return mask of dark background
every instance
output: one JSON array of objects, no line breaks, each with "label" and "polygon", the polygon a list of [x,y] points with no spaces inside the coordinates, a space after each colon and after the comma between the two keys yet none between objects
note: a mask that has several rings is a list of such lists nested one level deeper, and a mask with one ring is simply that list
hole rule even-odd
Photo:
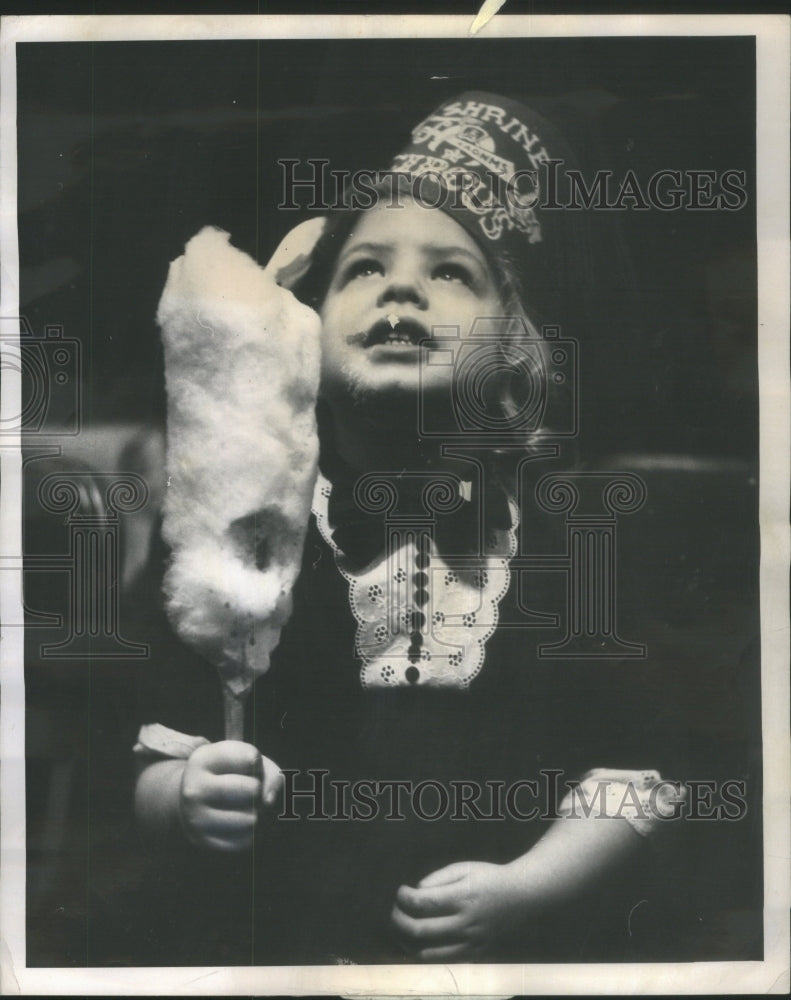
[{"label": "dark background", "polygon": [[[36,338],[52,323],[82,344],[81,435],[62,452],[101,471],[124,463],[105,443],[130,425],[162,429],[164,417],[162,362],[154,316],[169,262],[205,223],[228,229],[235,244],[264,261],[301,214],[276,210],[281,178],[277,158],[327,158],[336,169],[385,167],[419,119],[445,98],[470,88],[549,102],[588,174],[601,167],[621,176],[631,167],[644,182],[658,169],[746,170],[749,200],[742,212],[635,212],[590,214],[597,252],[598,306],[586,327],[564,332],[579,338],[583,462],[638,471],[648,483],[649,500],[641,516],[623,520],[621,633],[648,642],[650,655],[667,663],[668,684],[683,682],[690,699],[677,708],[715,767],[728,760],[751,783],[749,820],[702,842],[674,875],[674,887],[685,900],[687,923],[652,935],[648,956],[667,960],[755,958],[760,954],[760,724],[758,634],[756,281],[754,193],[754,46],[751,38],[478,40],[29,44],[18,45],[20,306]],[[140,938],[140,885],[146,869],[130,820],[131,745],[135,735],[134,692],[139,672],[157,668],[153,661],[47,661],[38,648],[52,633],[30,628],[27,660],[29,858],[28,965],[142,964],[151,943]],[[29,508],[26,550],[63,551],[63,521]],[[64,589],[32,572],[26,579],[27,604],[39,610],[63,609]],[[150,643],[153,625],[134,616],[136,593],[132,584],[124,592],[126,638]],[[237,960],[232,953],[206,957],[206,962]]]},{"label": "dark background", "polygon": [[[277,158],[327,158],[334,169],[384,168],[419,119],[444,99],[469,88],[551,100],[589,175],[601,167],[621,177],[632,168],[644,184],[657,169],[747,170],[748,206],[739,212],[650,212],[588,213],[600,242],[596,280],[610,290],[605,317],[595,317],[592,329],[563,332],[582,338],[584,426],[596,451],[643,449],[751,456],[755,451],[756,418],[754,219],[751,168],[754,158],[752,43],[743,39],[612,39],[431,41],[315,42],[224,42],[19,46],[19,196],[23,310],[36,330],[53,321],[83,342],[92,380],[85,399],[84,420],[113,421],[162,417],[163,401],[157,336],[153,318],[169,262],[202,225],[213,224],[232,232],[234,243],[264,261],[299,215],[275,209],[283,178]],[[608,393],[598,392],[601,374],[607,377]]]}]

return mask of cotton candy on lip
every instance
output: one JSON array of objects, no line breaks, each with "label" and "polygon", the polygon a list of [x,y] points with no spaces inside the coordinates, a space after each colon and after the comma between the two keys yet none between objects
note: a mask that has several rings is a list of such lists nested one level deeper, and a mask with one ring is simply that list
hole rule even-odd
[{"label": "cotton candy on lip", "polygon": [[167,492],[164,507],[163,535],[173,554],[163,585],[169,617],[180,637],[217,665],[227,686],[237,695],[246,692],[256,674],[264,672],[291,608],[291,591],[299,570],[317,469],[318,447],[315,413],[320,367],[320,321],[315,312],[299,302],[248,256],[230,245],[228,233],[207,227],[187,243],[184,255],[172,263],[156,316],[163,336],[168,407]]}]

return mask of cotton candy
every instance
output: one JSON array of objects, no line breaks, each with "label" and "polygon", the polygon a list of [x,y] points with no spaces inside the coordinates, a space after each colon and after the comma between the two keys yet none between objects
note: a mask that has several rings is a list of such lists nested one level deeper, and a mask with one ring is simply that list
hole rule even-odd
[{"label": "cotton candy", "polygon": [[317,470],[318,446],[315,412],[320,367],[319,318],[247,255],[230,245],[228,233],[207,227],[187,243],[184,255],[172,263],[157,315],[164,343],[167,398],[167,486],[162,534],[173,552],[164,582],[167,612],[179,636],[217,666],[227,689],[238,698],[248,691],[256,675],[264,672],[291,608],[291,591],[299,570]]}]

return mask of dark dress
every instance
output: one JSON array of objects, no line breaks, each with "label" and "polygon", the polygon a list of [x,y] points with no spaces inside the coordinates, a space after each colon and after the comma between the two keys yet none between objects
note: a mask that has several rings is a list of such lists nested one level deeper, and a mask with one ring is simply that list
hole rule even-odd
[{"label": "dark dress", "polygon": [[[546,830],[568,783],[593,767],[657,769],[674,776],[680,766],[660,729],[662,714],[650,668],[632,663],[543,660],[537,657],[535,633],[518,628],[498,628],[486,644],[484,667],[466,689],[426,687],[363,688],[354,651],[355,622],[349,606],[348,586],[335,564],[333,553],[311,520],[302,569],[294,594],[294,609],[267,674],[258,679],[246,711],[246,738],[287,770],[292,792],[324,788],[324,798],[294,794],[260,823],[252,858],[220,856],[183,846],[174,851],[158,889],[160,916],[175,906],[166,921],[192,927],[190,942],[205,963],[217,960],[276,964],[409,961],[388,925],[396,890],[454,861],[507,862],[524,853]],[[635,957],[628,924],[629,912],[646,893],[642,871],[654,869],[647,840],[638,862],[615,885],[601,886],[572,908],[518,929],[492,959],[528,961]],[[223,738],[221,691],[213,671],[173,643],[168,670],[151,671],[152,688],[143,696],[144,718],[214,740]],[[371,782],[410,781],[393,809],[390,785],[370,805]],[[482,787],[476,809],[459,805],[458,781]],[[514,585],[499,604],[502,620],[514,620]],[[508,809],[507,792],[518,781],[535,781],[521,788]],[[409,791],[428,781],[415,805]],[[225,957],[208,958],[221,939]],[[219,911],[225,932],[216,928]]]}]

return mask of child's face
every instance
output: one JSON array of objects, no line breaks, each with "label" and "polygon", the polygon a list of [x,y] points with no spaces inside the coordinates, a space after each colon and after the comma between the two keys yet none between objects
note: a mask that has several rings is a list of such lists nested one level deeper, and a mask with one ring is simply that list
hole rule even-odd
[{"label": "child's face", "polygon": [[341,249],[321,311],[323,326],[323,392],[329,396],[351,392],[355,394],[436,388],[448,382],[453,366],[425,364],[421,375],[418,342],[431,335],[434,326],[458,328],[463,339],[477,317],[503,316],[503,308],[486,257],[465,230],[443,212],[424,208],[409,200],[400,208],[379,206],[365,213]]}]

